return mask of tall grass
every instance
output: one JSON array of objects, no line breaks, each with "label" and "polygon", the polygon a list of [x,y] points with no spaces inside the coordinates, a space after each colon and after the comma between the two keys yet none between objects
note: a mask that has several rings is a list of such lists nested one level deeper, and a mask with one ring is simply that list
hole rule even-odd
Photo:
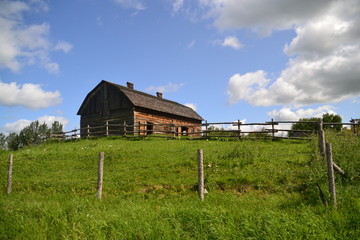
[{"label": "tall grass", "polygon": [[[14,153],[13,193],[9,196],[5,194],[6,184],[6,166],[8,151],[0,155],[1,184],[2,188],[0,204],[0,239],[268,239],[356,239],[360,234],[359,219],[360,221],[359,160],[356,150],[351,156],[345,149],[352,149],[359,146],[359,139],[333,141],[334,152],[339,151],[348,154],[335,155],[334,160],[350,175],[344,179],[337,178],[339,203],[338,210],[327,208],[322,205],[316,183],[321,185],[326,194],[326,171],[316,151],[316,142],[270,141],[261,142],[251,141],[220,141],[147,139],[147,140],[113,138],[109,139],[83,140],[74,142],[52,143],[32,148],[27,148]],[[195,151],[200,148],[204,150],[206,195],[204,203],[199,201],[196,194],[197,174],[197,156]],[[105,152],[103,200],[96,200],[97,161],[99,151]],[[349,145],[343,146],[346,141]]]}]

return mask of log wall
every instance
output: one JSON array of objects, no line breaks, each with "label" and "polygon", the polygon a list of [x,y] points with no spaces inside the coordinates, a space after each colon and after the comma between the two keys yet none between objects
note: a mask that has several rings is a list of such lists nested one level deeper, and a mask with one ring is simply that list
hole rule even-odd
[{"label": "log wall", "polygon": [[[188,133],[192,133],[201,132],[201,121],[179,117],[180,116],[172,116],[169,114],[160,113],[143,109],[136,109],[134,113],[134,119],[135,127],[134,131],[140,133],[140,135],[153,134],[168,132],[176,132],[176,135],[185,135]],[[165,124],[163,125],[157,125],[151,126],[151,124]],[[197,126],[188,126],[190,125],[199,125]],[[174,124],[174,126],[168,125],[170,124]],[[145,123],[148,126],[144,126]]]},{"label": "log wall", "polygon": [[[86,137],[87,133],[87,129],[86,129],[88,125],[92,128],[91,131],[94,132],[99,132],[99,134],[92,134],[93,136],[100,135],[98,136],[103,136],[104,135],[105,125],[106,122],[109,122],[109,124],[124,124],[125,121],[127,125],[133,125],[134,123],[134,114],[133,109],[122,109],[120,110],[111,110],[108,117],[104,118],[100,113],[96,114],[82,115],[80,119],[80,133],[81,137]],[[135,129],[132,127],[127,127],[127,131],[131,132]]]}]

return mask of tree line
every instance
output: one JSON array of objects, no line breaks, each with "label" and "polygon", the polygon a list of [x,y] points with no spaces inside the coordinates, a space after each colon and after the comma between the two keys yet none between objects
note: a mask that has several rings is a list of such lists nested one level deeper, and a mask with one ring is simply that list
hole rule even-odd
[{"label": "tree line", "polygon": [[18,133],[13,132],[7,135],[0,133],[0,149],[5,150],[17,150],[25,146],[37,145],[41,144],[45,142],[49,139],[51,134],[56,133],[63,132],[63,125],[58,121],[54,121],[50,128],[46,123],[42,123],[42,124],[38,121],[34,121],[24,128]]}]

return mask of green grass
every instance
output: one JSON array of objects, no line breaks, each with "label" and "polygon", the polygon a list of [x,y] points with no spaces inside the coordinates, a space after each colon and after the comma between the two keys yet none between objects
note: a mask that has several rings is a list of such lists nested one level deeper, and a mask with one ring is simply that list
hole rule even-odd
[{"label": "green grass", "polygon": [[[0,239],[356,239],[360,234],[360,188],[359,179],[360,173],[359,138],[329,135],[328,140],[333,142],[334,160],[348,173],[344,179],[337,176],[338,209],[323,207],[316,184],[320,184],[328,198],[326,169],[316,150],[317,140],[309,142],[283,141],[205,141],[201,140],[131,139],[113,138],[50,143],[14,152],[13,189],[11,195],[5,195],[8,151],[0,154],[0,185],[2,189],[0,203]],[[200,147],[204,151],[205,183],[207,192],[204,203],[197,199],[197,151]],[[98,152],[105,152],[103,199],[96,199]]]}]

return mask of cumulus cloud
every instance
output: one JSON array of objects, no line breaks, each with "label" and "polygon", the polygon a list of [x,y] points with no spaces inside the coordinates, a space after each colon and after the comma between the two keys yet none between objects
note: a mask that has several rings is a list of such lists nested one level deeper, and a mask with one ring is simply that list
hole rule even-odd
[{"label": "cumulus cloud", "polygon": [[334,114],[338,114],[333,110],[335,109],[333,106],[329,105],[325,105],[314,109],[315,108],[309,108],[305,109],[299,108],[301,109],[293,109],[289,107],[284,107],[279,110],[274,110],[270,112],[268,112],[268,116],[269,116],[274,119],[279,121],[284,120],[296,121],[302,118],[320,117],[324,114],[327,113]]},{"label": "cumulus cloud", "polygon": [[119,4],[123,7],[128,8],[132,8],[139,11],[141,10],[145,10],[146,9],[146,5],[142,2],[144,1],[138,0],[114,0],[115,2]]},{"label": "cumulus cloud", "polygon": [[62,101],[60,92],[56,91],[52,92],[43,90],[40,85],[28,83],[27,84],[19,85],[15,82],[9,83],[4,83],[0,81],[0,105],[9,106],[14,106],[19,105],[24,106],[31,109],[38,109],[45,108],[56,105],[60,104]]},{"label": "cumulus cloud", "polygon": [[312,17],[327,10],[335,0],[306,0],[302,1],[292,0],[215,0],[199,0],[200,4],[206,6],[210,9],[209,16],[215,17],[215,26],[221,29],[231,29],[250,28],[255,31],[268,35],[274,30],[282,30],[291,28],[295,25],[307,20]]},{"label": "cumulus cloud", "polygon": [[166,85],[162,86],[151,86],[145,89],[145,91],[152,92],[159,92],[163,93],[176,92],[182,87],[186,84],[182,83],[178,84],[174,84],[170,82]]},{"label": "cumulus cloud", "polygon": [[[31,122],[36,121],[34,120],[21,119],[19,120],[14,122],[8,123],[5,124],[2,129],[2,132],[7,135],[8,134],[13,132],[18,133],[24,128],[29,125],[30,125]],[[68,123],[69,122],[66,118],[59,116],[50,116],[46,115],[39,118],[35,120],[38,120],[40,124],[45,123],[49,126],[47,127],[51,127],[52,123],[56,121],[57,121],[63,124],[64,128]]]},{"label": "cumulus cloud", "polygon": [[266,72],[260,70],[256,72],[247,73],[243,75],[237,74],[233,75],[229,80],[228,87],[228,97],[229,95],[228,102],[229,104],[233,104],[243,99],[247,100],[251,102],[255,102],[262,101],[262,99],[258,99],[256,96],[258,92],[266,86],[270,80],[266,78]]},{"label": "cumulus cloud", "polygon": [[221,45],[225,47],[230,47],[235,49],[239,49],[243,47],[243,46],[240,42],[236,37],[228,37],[226,38],[225,38]]},{"label": "cumulus cloud", "polygon": [[195,111],[197,111],[197,105],[192,103],[188,103],[184,104],[184,105],[191,108]]},{"label": "cumulus cloud", "polygon": [[[281,71],[277,79],[268,79],[266,72],[262,70],[241,74],[234,74],[229,80],[228,89],[229,103],[234,103],[243,99],[256,106],[264,106],[290,104],[306,105],[320,103],[338,102],[360,96],[360,41],[360,4],[358,0],[315,0],[309,1],[281,0],[198,0],[201,4],[209,8],[209,16],[214,17],[214,25],[220,29],[250,29],[265,36],[275,31],[288,30],[293,30],[296,35],[290,42],[284,46],[284,53],[290,57],[286,68]],[[242,84],[245,80],[246,86]],[[235,89],[241,87],[246,89]]]},{"label": "cumulus cloud", "polygon": [[0,14],[0,67],[7,68],[15,72],[19,71],[24,65],[40,64],[51,73],[59,73],[59,64],[54,62],[50,59],[49,54],[52,50],[62,50],[66,52],[71,50],[70,44],[62,41],[55,45],[50,41],[50,25],[46,23],[28,25],[24,23],[24,14],[36,11],[47,11],[48,9],[46,4],[42,1],[33,1],[25,2],[5,0],[1,1]]}]

